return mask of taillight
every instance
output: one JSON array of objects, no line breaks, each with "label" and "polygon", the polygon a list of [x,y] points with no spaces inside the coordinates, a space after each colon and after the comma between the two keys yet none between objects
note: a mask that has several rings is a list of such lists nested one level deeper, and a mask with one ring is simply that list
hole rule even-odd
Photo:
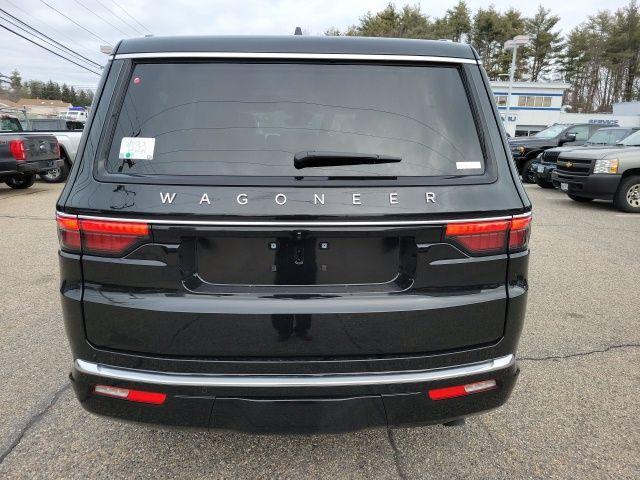
[{"label": "taillight", "polygon": [[147,238],[149,234],[149,226],[145,223],[118,221],[88,220],[80,219],[79,221],[82,234],[82,247],[84,253],[111,255],[118,255],[122,254],[134,245]]},{"label": "taillight", "polygon": [[531,215],[524,217],[517,217],[512,219],[509,236],[509,251],[515,251],[527,249],[531,228]]},{"label": "taillight", "polygon": [[494,221],[455,223],[446,225],[446,237],[451,240],[460,245],[466,250],[473,253],[488,253],[504,251],[506,247],[506,238],[509,225],[509,221]]},{"label": "taillight", "polygon": [[9,144],[10,152],[14,159],[18,161],[22,161],[26,160],[26,148],[25,144],[23,140],[11,140]]},{"label": "taillight", "polygon": [[94,388],[94,394],[131,401],[141,403],[160,405],[164,403],[166,399],[166,394],[162,393],[129,389],[103,385],[96,385]]},{"label": "taillight", "polygon": [[526,249],[529,239],[531,216],[519,217],[508,220],[484,221],[453,223],[447,224],[445,232],[445,238],[460,246],[468,252],[474,254],[481,254],[502,253],[506,252],[508,247],[509,251],[514,251]]},{"label": "taillight", "polygon": [[56,217],[59,242],[62,250],[73,252],[80,252],[81,248],[81,240],[79,222],[76,216],[63,216],[58,214]]},{"label": "taillight", "polygon": [[60,244],[62,250],[87,254],[110,256],[121,256],[135,246],[150,238],[150,232],[149,225],[145,223],[114,220],[95,220],[78,218],[74,216],[57,215]]},{"label": "taillight", "polygon": [[56,158],[60,158],[60,152],[61,154],[60,145],[58,141],[56,141],[54,145],[54,152],[56,156]]}]

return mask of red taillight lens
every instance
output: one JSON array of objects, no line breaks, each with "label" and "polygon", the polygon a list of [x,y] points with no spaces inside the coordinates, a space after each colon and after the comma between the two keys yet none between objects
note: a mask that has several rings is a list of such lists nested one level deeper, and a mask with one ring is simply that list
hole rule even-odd
[{"label": "red taillight lens", "polygon": [[506,244],[507,234],[509,227],[509,220],[503,221],[491,221],[458,223],[448,224],[446,228],[446,237],[454,241],[471,253],[496,253],[506,250]]},{"label": "red taillight lens", "polygon": [[94,388],[94,394],[122,399],[140,403],[143,403],[156,405],[160,405],[164,403],[166,399],[166,394],[162,393],[136,390],[103,385],[96,385]]},{"label": "red taillight lens", "polygon": [[115,256],[122,255],[135,245],[139,244],[150,237],[149,225],[145,223],[122,221],[78,219],[77,217],[57,214],[57,220],[59,237],[61,249],[67,251],[98,255]]},{"label": "red taillight lens", "polygon": [[507,245],[510,252],[525,249],[527,245],[530,231],[531,216],[514,218],[510,220],[488,221],[468,222],[447,224],[445,234],[446,238],[461,246],[470,253],[478,254],[503,253],[507,251]]},{"label": "red taillight lens", "polygon": [[60,145],[56,140],[56,142],[54,146],[54,153],[56,154],[56,158],[60,158],[60,152],[61,154]]},{"label": "red taillight lens", "polygon": [[467,384],[429,390],[428,394],[431,400],[441,400],[453,398],[491,390],[497,388],[497,382],[493,379],[492,379]]},{"label": "red taillight lens", "polygon": [[148,224],[143,223],[120,221],[106,221],[88,220],[80,219],[79,221],[82,234],[82,243],[84,253],[102,254],[109,255],[118,255],[122,254],[135,244],[149,236],[149,228]]},{"label": "red taillight lens", "polygon": [[58,214],[56,217],[59,242],[62,250],[74,252],[79,252],[81,249],[81,239],[79,223],[78,219],[74,216],[63,216]]},{"label": "red taillight lens", "polygon": [[509,250],[512,251],[523,250],[527,248],[531,229],[531,215],[526,217],[520,217],[512,219],[509,237]]},{"label": "red taillight lens", "polygon": [[26,148],[25,144],[23,140],[11,140],[9,144],[10,151],[15,160],[22,161],[26,160]]}]

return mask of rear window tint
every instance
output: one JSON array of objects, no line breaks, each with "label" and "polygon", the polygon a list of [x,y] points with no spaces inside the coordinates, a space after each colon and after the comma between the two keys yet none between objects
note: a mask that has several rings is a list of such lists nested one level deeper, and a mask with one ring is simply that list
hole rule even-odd
[{"label": "rear window tint", "polygon": [[[484,158],[472,112],[458,68],[446,66],[412,66],[360,64],[270,63],[149,63],[136,65],[129,80],[106,161],[106,172],[137,175],[192,175],[290,177],[419,177],[484,174]],[[313,167],[299,170],[294,167],[294,154],[309,151],[338,152],[401,157],[401,162],[388,164]],[[135,144],[144,146],[146,159],[133,158],[121,152],[121,146],[131,141],[131,137],[147,139]]]}]

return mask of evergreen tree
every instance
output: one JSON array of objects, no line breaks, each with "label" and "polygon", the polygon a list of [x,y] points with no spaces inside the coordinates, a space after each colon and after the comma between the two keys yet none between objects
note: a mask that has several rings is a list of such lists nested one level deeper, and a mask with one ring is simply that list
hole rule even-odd
[{"label": "evergreen tree", "polygon": [[70,87],[70,91],[69,104],[70,102],[73,106],[77,106],[78,102],[78,99],[77,94],[73,86]]},{"label": "evergreen tree", "polygon": [[539,6],[538,10],[532,18],[525,19],[525,33],[531,37],[531,44],[523,50],[523,56],[527,57],[527,72],[530,81],[538,81],[541,74],[547,73],[555,64],[559,54],[563,50],[562,37],[559,31],[553,31],[559,21],[560,17],[551,14],[551,11]]},{"label": "evergreen tree", "polygon": [[469,8],[464,0],[460,0],[455,6],[447,11],[444,17],[434,20],[433,27],[434,36],[439,39],[448,39],[457,42],[463,42],[468,41],[471,33],[471,14]]},{"label": "evergreen tree", "polygon": [[61,100],[68,103],[71,103],[71,92],[67,84],[65,83],[64,83],[61,88]]},{"label": "evergreen tree", "polygon": [[21,97],[23,93],[22,77],[17,69],[11,73],[9,78],[10,84],[10,90],[12,94],[16,99]]},{"label": "evergreen tree", "polygon": [[[400,11],[390,2],[383,11],[373,14],[369,12],[360,18],[360,24],[349,27],[345,34],[353,36],[385,37],[408,38],[432,38],[431,26],[428,17],[420,12],[419,6],[413,6],[405,5]],[[328,30],[325,34],[332,35],[341,35],[340,31],[334,28]]]}]

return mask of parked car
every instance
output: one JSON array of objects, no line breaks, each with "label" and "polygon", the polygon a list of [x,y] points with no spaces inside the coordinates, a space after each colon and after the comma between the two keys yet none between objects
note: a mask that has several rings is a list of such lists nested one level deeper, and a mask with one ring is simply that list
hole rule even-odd
[{"label": "parked car", "polygon": [[0,118],[0,180],[10,187],[16,189],[25,189],[31,187],[35,181],[36,175],[49,169],[59,167],[61,163],[59,146],[56,138],[51,135],[26,134],[19,131],[20,124],[17,118],[3,114]]},{"label": "parked car", "polygon": [[107,64],[84,146],[57,203],[63,312],[74,361],[71,379],[80,404],[91,412],[133,421],[221,429],[310,432],[352,430],[378,425],[456,424],[467,416],[500,406],[508,399],[518,375],[515,354],[525,315],[531,205],[509,157],[486,75],[473,48],[461,43],[416,40],[294,37],[155,37],[122,40]]},{"label": "parked car", "polygon": [[637,128],[609,127],[598,130],[581,146],[571,146],[559,147],[546,150],[541,154],[537,158],[532,165],[531,169],[534,175],[535,181],[541,188],[553,188],[558,186],[553,184],[551,177],[552,172],[556,169],[556,164],[559,154],[570,151],[597,147],[604,148],[615,145],[638,130]]},{"label": "parked car", "polygon": [[25,129],[25,131],[42,132],[50,133],[56,137],[60,145],[60,151],[63,162],[61,166],[40,174],[40,178],[47,183],[59,183],[65,181],[75,158],[82,134],[84,123],[76,120],[67,120],[59,118],[52,118],[50,119],[27,119],[23,121]]},{"label": "parked car", "polygon": [[517,137],[509,139],[509,146],[516,166],[524,183],[535,183],[535,178],[532,168],[531,168],[536,158],[544,151],[551,148],[562,146],[578,146],[583,144],[596,131],[602,127],[602,125],[587,124],[555,124],[531,136],[523,137]]},{"label": "parked car", "polygon": [[595,199],[599,199],[613,201],[614,206],[620,210],[631,213],[640,213],[640,130],[621,141],[621,146],[614,146],[610,148],[593,148],[563,153],[558,157],[557,168],[552,177],[554,181],[558,182],[562,191],[566,192],[569,197],[578,202],[589,202]]}]

